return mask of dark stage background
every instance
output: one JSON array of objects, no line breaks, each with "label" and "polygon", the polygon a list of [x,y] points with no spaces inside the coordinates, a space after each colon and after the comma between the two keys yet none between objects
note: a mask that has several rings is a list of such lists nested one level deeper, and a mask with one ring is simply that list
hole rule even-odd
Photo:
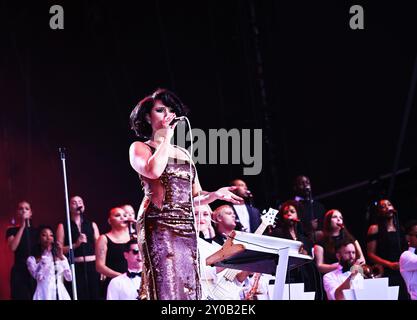
[{"label": "dark stage background", "polygon": [[[289,197],[291,180],[296,174],[303,173],[311,177],[314,195],[319,195],[364,181],[361,187],[320,199],[327,208],[340,208],[346,219],[346,224],[362,243],[367,226],[366,208],[373,196],[389,189],[390,179],[377,179],[393,170],[396,152],[400,148],[398,168],[406,170],[396,180],[393,197],[402,222],[416,215],[417,196],[415,167],[416,161],[417,117],[415,98],[406,122],[404,116],[417,52],[415,8],[412,1],[259,1],[243,0],[221,1],[120,1],[106,4],[101,1],[4,1],[0,2],[0,96],[1,118],[0,147],[0,226],[3,234],[13,218],[17,202],[26,198],[32,205],[35,224],[46,223],[54,226],[65,219],[64,189],[58,147],[66,146],[69,192],[84,197],[89,217],[97,222],[102,233],[107,231],[107,212],[112,206],[131,202],[138,209],[142,194],[138,178],[128,162],[128,147],[136,139],[128,125],[129,113],[138,101],[159,86],[174,90],[190,108],[192,126],[198,128],[263,128],[263,169],[260,175],[243,177],[255,196],[256,204],[263,209]],[[242,165],[198,165],[199,175],[204,189],[213,190],[242,175]],[[2,240],[0,250],[0,298],[8,298],[8,274],[11,263],[11,256]],[[365,14],[365,30],[351,30],[349,8],[355,4],[362,4]],[[54,3],[64,6],[64,30],[51,30],[49,9]],[[405,122],[405,139],[401,144],[400,131]]]}]

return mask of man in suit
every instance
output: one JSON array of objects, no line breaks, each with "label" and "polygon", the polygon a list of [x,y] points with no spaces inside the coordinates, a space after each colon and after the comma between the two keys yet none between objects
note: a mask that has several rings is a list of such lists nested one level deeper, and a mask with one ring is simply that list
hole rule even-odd
[{"label": "man in suit", "polygon": [[236,216],[236,223],[237,225],[236,230],[239,230],[247,232],[254,233],[258,227],[261,223],[260,212],[257,208],[253,206],[252,202],[253,198],[252,193],[248,189],[246,183],[240,179],[236,179],[231,182],[231,185],[237,187],[233,192],[237,195],[241,197],[245,200],[245,204],[235,205],[231,205],[234,211]]}]

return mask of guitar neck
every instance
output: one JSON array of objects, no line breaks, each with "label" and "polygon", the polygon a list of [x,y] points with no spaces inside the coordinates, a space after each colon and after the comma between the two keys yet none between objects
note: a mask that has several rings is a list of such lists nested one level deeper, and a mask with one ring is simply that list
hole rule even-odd
[{"label": "guitar neck", "polygon": [[255,234],[262,235],[268,226],[268,224],[263,221],[262,221],[258,228],[257,229],[254,233]]}]

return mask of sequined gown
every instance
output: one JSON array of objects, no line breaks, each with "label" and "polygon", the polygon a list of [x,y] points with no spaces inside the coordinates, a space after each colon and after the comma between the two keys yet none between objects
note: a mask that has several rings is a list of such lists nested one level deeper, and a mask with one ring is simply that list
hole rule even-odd
[{"label": "sequined gown", "polygon": [[[190,173],[190,163],[183,161],[179,163],[170,157],[167,165],[160,178],[153,180],[140,176],[145,193],[139,212],[138,221],[138,239],[144,262],[141,287],[139,291],[139,299],[160,300],[196,300],[201,298],[201,290],[198,272],[197,249],[197,244],[193,213],[191,207],[190,176],[194,182],[195,170],[194,165]],[[155,148],[151,148],[153,153]]]}]

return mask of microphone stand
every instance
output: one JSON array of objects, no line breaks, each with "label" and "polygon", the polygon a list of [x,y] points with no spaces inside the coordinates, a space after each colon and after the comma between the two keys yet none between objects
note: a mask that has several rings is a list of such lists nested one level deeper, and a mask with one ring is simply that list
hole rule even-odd
[{"label": "microphone stand", "polygon": [[[308,208],[309,217],[311,217],[310,224],[312,229],[313,243],[314,245],[316,242],[316,231],[313,227],[311,223],[311,222],[315,220],[315,216],[313,208],[313,201],[312,192],[310,188],[309,188],[307,192],[307,196]],[[318,220],[317,223],[318,225]]]},{"label": "microphone stand", "polygon": [[[87,290],[87,295],[90,299],[91,298],[87,272],[87,265],[86,258],[84,242],[83,244],[82,242],[80,246],[83,258],[84,274],[85,285]],[[82,209],[78,209],[80,213],[80,232],[83,233],[83,221],[84,223],[83,212],[80,210]]]},{"label": "microphone stand", "polygon": [[59,299],[58,286],[58,272],[56,262],[56,247],[55,243],[53,243],[51,249],[52,256],[53,260],[54,268],[55,279],[56,291],[56,300],[61,300]]},{"label": "microphone stand", "polygon": [[[31,236],[30,229],[29,229],[31,226],[30,219],[25,219],[25,230],[24,230],[26,237],[27,253],[27,257],[31,256],[32,250]],[[34,286],[32,281],[30,277],[29,282],[29,286],[30,294],[33,295],[34,291]]]},{"label": "microphone stand", "polygon": [[398,211],[395,210],[393,214],[393,219],[394,225],[396,229],[396,233],[397,237],[398,247],[401,253],[402,249],[401,236],[401,231],[399,222]]},{"label": "microphone stand", "polygon": [[75,271],[74,258],[74,254],[72,242],[71,224],[69,208],[69,202],[68,191],[66,171],[65,156],[65,148],[59,148],[60,157],[62,164],[63,169],[64,187],[65,198],[66,212],[66,217],[67,227],[69,246],[68,260],[71,268],[72,276],[72,284],[73,300],[78,300],[77,295],[76,276]]}]

